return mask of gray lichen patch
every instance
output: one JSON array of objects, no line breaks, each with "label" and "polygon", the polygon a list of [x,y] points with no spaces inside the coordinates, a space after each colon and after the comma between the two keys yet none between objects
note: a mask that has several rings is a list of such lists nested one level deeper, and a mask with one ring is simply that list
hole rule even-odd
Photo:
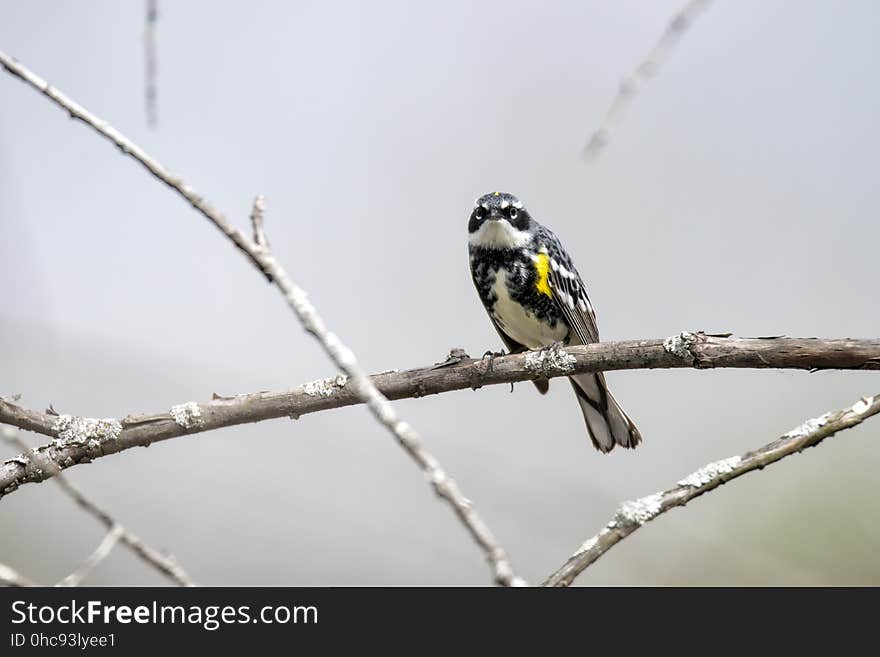
[{"label": "gray lichen patch", "polygon": [[783,437],[790,438],[797,438],[806,436],[816,431],[826,424],[832,415],[830,411],[816,418],[809,419],[799,426],[786,433]]},{"label": "gray lichen patch", "polygon": [[576,358],[559,347],[551,347],[542,350],[528,353],[525,359],[525,365],[526,369],[534,374],[549,378],[554,375],[565,374],[573,371],[577,363]]},{"label": "gray lichen patch", "polygon": [[742,460],[740,456],[734,456],[729,458],[710,463],[677,482],[679,486],[685,486],[694,488],[698,488],[709,483],[719,476],[733,471],[740,464]]},{"label": "gray lichen patch", "polygon": [[87,445],[91,447],[96,447],[105,442],[116,439],[122,431],[122,427],[119,421],[114,418],[98,419],[67,415],[61,415],[54,421],[53,430],[56,434],[55,445],[61,447],[76,444]]},{"label": "gray lichen patch", "polygon": [[663,346],[666,351],[691,363],[695,358],[691,348],[697,343],[698,339],[696,335],[690,332],[684,331],[679,334],[664,339]]},{"label": "gray lichen patch", "polygon": [[187,402],[171,407],[169,412],[176,423],[183,428],[188,429],[201,424],[201,410],[199,406],[196,402]]},{"label": "gray lichen patch", "polygon": [[348,381],[348,377],[343,374],[306,383],[302,385],[303,392],[308,395],[314,397],[329,397],[345,386]]},{"label": "gray lichen patch", "polygon": [[638,499],[624,502],[618,510],[614,519],[609,524],[609,528],[613,528],[619,524],[632,524],[641,525],[650,520],[660,513],[662,506],[662,493],[658,493]]},{"label": "gray lichen patch", "polygon": [[854,413],[858,415],[863,415],[871,406],[874,402],[874,396],[869,396],[861,399],[852,406],[850,410]]}]

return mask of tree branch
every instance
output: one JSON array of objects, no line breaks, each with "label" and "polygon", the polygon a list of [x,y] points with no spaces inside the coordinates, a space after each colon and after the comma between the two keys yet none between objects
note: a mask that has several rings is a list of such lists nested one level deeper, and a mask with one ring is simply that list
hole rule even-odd
[{"label": "tree branch", "polygon": [[[316,338],[335,365],[349,378],[353,393],[359,401],[365,403],[376,420],[387,429],[422,470],[436,494],[447,502],[490,562],[496,582],[503,585],[517,585],[525,583],[514,574],[507,555],[455,482],[441,467],[436,458],[425,449],[417,432],[407,423],[401,420],[387,398],[382,395],[359,365],[354,354],[335,334],[330,332],[303,290],[293,283],[271,252],[262,230],[263,200],[258,197],[252,217],[255,242],[249,239],[192,189],[105,121],[92,114],[7,55],[0,51],[0,64],[11,73],[39,91],[69,113],[71,117],[81,120],[141,164],[158,179],[173,189],[227,236],[251,261],[279,291],[306,331]],[[58,421],[64,423],[58,435],[62,443],[77,442],[98,448],[110,438],[115,439],[122,429],[118,421],[95,422],[61,416]],[[187,404],[182,417],[192,419],[185,413],[193,407]],[[9,486],[0,486],[4,493]],[[69,463],[66,457],[61,463]]]},{"label": "tree branch", "polygon": [[[464,357],[451,359],[450,364],[377,374],[368,380],[387,399],[413,398],[457,390],[588,372],[632,369],[682,368],[873,369],[880,369],[880,340],[789,338],[737,338],[685,332],[666,339],[600,343],[542,352],[538,351],[498,357],[491,361]],[[306,383],[289,391],[243,394],[230,397],[215,396],[212,401],[181,403],[164,412],[102,420],[30,410],[0,398],[0,422],[52,437],[53,441],[0,464],[0,497],[15,490],[19,485],[46,480],[62,469],[132,448],[186,435],[210,431],[234,425],[305,414],[362,403],[363,399],[344,375]]]},{"label": "tree branch", "polygon": [[613,131],[634,98],[647,81],[653,78],[673,48],[700,13],[707,8],[710,0],[689,0],[683,8],[673,16],[663,33],[646,57],[632,73],[621,81],[617,92],[608,109],[601,125],[592,135],[585,149],[586,156],[595,158],[608,145]]},{"label": "tree branch", "polygon": [[[179,564],[173,556],[164,554],[144,543],[138,536],[121,525],[106,511],[88,497],[62,474],[59,466],[49,458],[42,461],[49,470],[49,473],[63,490],[76,504],[103,524],[109,532],[119,532],[118,538],[141,559],[180,586],[195,586],[194,582]],[[0,435],[23,452],[17,459],[27,459],[32,450],[15,432],[5,427],[0,427]]]},{"label": "tree branch", "polygon": [[643,524],[676,507],[684,506],[691,500],[749,472],[761,469],[786,457],[817,445],[838,432],[859,425],[866,419],[880,412],[880,395],[861,399],[852,406],[834,413],[827,413],[807,421],[775,441],[748,453],[711,463],[681,480],[673,488],[622,504],[612,519],[599,533],[586,541],[568,560],[565,564],[544,582],[544,586],[568,586],[582,572],[616,544],[640,528]]}]

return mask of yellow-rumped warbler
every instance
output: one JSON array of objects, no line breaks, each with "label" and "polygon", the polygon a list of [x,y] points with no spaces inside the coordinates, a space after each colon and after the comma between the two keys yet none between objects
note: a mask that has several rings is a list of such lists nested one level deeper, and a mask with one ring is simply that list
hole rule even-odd
[{"label": "yellow-rumped warbler", "polygon": [[[499,334],[510,352],[546,347],[560,342],[569,345],[587,344],[600,341],[595,316],[584,285],[571,259],[553,233],[532,218],[519,199],[508,193],[493,192],[477,199],[468,225],[471,274],[480,298]],[[633,449],[642,440],[638,430],[607,389],[602,372],[594,374],[580,374],[569,377],[577,396],[592,442],[597,449],[607,453],[617,445]],[[533,381],[542,395],[550,387],[547,379]]]}]

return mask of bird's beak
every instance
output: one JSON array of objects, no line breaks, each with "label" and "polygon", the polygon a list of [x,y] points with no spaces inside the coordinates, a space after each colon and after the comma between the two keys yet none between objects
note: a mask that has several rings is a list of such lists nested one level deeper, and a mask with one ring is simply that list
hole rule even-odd
[{"label": "bird's beak", "polygon": [[492,208],[489,213],[488,218],[489,220],[496,221],[506,220],[508,218],[496,208]]}]

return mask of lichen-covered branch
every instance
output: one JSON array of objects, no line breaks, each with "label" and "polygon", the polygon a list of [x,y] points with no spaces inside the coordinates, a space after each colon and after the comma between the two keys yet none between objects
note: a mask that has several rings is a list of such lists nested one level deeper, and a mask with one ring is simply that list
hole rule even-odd
[{"label": "lichen-covered branch", "polygon": [[647,522],[673,508],[683,506],[691,500],[749,472],[761,469],[786,457],[817,445],[838,432],[858,425],[868,418],[880,412],[880,395],[860,399],[851,407],[811,419],[769,444],[750,452],[711,463],[681,480],[672,488],[636,500],[623,503],[614,516],[600,532],[586,541],[565,563],[544,582],[544,586],[569,586],[575,578],[616,544],[634,532]]},{"label": "lichen-covered branch", "polygon": [[[369,377],[376,389],[388,399],[412,398],[464,389],[587,372],[633,369],[677,368],[876,369],[880,368],[880,340],[789,338],[741,338],[684,332],[668,338],[595,344],[496,357],[492,360],[471,359],[459,349],[445,364],[402,371],[389,371]],[[173,438],[241,424],[301,415],[363,403],[345,375],[309,382],[288,391],[252,393],[179,404],[166,411],[101,420],[35,411],[0,398],[0,422],[52,437],[52,441],[23,456],[0,463],[0,498],[26,483],[43,481],[54,475],[56,467],[65,468],[129,449]]]},{"label": "lichen-covered branch", "polygon": [[[354,354],[334,333],[330,332],[303,290],[294,284],[274,256],[262,231],[263,201],[258,197],[252,216],[254,240],[250,239],[178,177],[174,175],[143,150],[106,122],[94,115],[7,55],[0,51],[0,64],[9,72],[36,89],[77,119],[81,120],[142,165],[154,176],[174,190],[220,230],[276,287],[308,333],[315,337],[335,365],[348,377],[349,387],[358,400],[365,404],[378,422],[388,429],[407,453],[421,468],[437,495],[448,503],[485,554],[492,567],[495,581],[503,585],[516,585],[524,583],[514,574],[507,555],[454,481],[424,447],[418,433],[407,423],[400,419],[387,397],[383,396],[359,365]],[[111,444],[120,437],[115,426],[110,425],[106,440],[81,431],[79,444],[90,450],[101,450],[102,446]],[[69,438],[57,438],[63,447],[72,444]],[[9,488],[0,485],[0,492]],[[61,460],[66,464],[71,457]]]},{"label": "lichen-covered branch", "polygon": [[[61,473],[61,468],[51,459],[37,457],[38,461],[45,469],[45,474],[54,478],[63,491],[81,508],[102,523],[108,532],[108,537],[112,533],[138,557],[180,586],[196,586],[193,581],[173,556],[164,554],[146,544],[135,534],[116,521],[110,514],[87,496]],[[40,448],[31,449],[13,430],[0,426],[0,435],[11,444],[22,450],[22,453],[15,457],[14,461],[26,469],[34,467],[30,460],[39,453]]]},{"label": "lichen-covered branch", "polygon": [[620,82],[618,90],[608,109],[601,125],[592,135],[585,149],[586,155],[590,157],[596,157],[610,141],[611,134],[635,96],[649,79],[654,77],[672,49],[697,17],[709,5],[709,0],[688,0],[685,6],[672,17],[663,33],[646,57],[632,73]]}]

